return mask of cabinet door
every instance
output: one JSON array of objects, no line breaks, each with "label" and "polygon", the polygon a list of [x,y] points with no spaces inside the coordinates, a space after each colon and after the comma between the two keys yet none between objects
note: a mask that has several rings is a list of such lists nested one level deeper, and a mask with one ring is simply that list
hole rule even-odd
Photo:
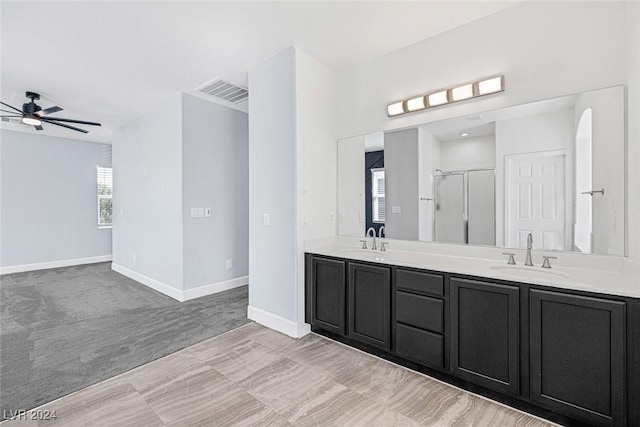
[{"label": "cabinet door", "polygon": [[349,336],[356,340],[388,350],[391,348],[390,326],[390,296],[391,290],[390,269],[385,267],[379,267],[354,263],[349,263],[349,320],[348,324]]},{"label": "cabinet door", "polygon": [[345,262],[341,261],[314,257],[312,263],[312,310],[311,323],[315,326],[341,335],[345,335],[346,329],[345,315],[346,311]]},{"label": "cabinet door", "polygon": [[519,287],[452,278],[450,282],[451,288],[451,365],[452,373],[471,382],[502,392],[515,395],[519,394]]},{"label": "cabinet door", "polygon": [[625,393],[624,353],[625,349],[624,322],[625,303],[621,302],[533,289],[530,293],[531,379],[531,400],[556,411],[599,425],[623,425]]}]

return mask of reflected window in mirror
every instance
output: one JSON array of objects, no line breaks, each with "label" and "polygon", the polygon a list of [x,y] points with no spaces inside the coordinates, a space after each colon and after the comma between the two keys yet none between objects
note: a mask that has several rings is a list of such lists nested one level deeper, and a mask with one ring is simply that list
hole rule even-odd
[{"label": "reflected window in mirror", "polygon": [[372,222],[379,224],[384,224],[385,220],[385,172],[383,168],[371,169],[372,181]]}]

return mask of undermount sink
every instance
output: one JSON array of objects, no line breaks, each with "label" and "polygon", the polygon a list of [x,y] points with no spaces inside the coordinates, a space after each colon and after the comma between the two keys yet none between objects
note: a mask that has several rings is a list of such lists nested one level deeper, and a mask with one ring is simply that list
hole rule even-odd
[{"label": "undermount sink", "polygon": [[571,276],[565,273],[551,270],[552,269],[545,269],[533,267],[505,266],[491,266],[489,269],[502,273],[525,279],[539,279],[541,280],[555,278],[569,279]]},{"label": "undermount sink", "polygon": [[378,261],[382,262],[394,259],[386,253],[378,250],[364,249],[351,249],[349,250],[344,250],[341,252],[347,256],[356,256],[365,258],[371,261]]}]

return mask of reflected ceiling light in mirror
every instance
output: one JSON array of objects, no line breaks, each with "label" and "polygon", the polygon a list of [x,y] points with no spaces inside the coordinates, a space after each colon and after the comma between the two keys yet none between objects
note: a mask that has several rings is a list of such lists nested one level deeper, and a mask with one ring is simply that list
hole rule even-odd
[{"label": "reflected ceiling light in mirror", "polygon": [[438,92],[428,95],[428,102],[430,107],[441,105],[445,104],[449,102],[448,94],[446,90],[444,91]]},{"label": "reflected ceiling light in mirror", "polygon": [[408,100],[406,104],[408,112],[415,111],[426,108],[425,99],[424,95],[419,97]]},{"label": "reflected ceiling light in mirror", "polygon": [[504,75],[499,75],[455,86],[447,89],[443,89],[429,93],[425,95],[411,98],[402,101],[398,101],[387,105],[387,111],[389,117],[397,116],[403,114],[429,108],[474,98],[485,95],[501,92],[505,90],[505,80]]},{"label": "reflected ceiling light in mirror", "polygon": [[403,114],[406,112],[404,107],[404,103],[403,101],[388,105],[388,115],[390,116],[394,116],[398,115]]},{"label": "reflected ceiling light in mirror", "polygon": [[459,134],[461,137],[465,137],[471,135],[467,132],[463,132]]},{"label": "reflected ceiling light in mirror", "polygon": [[474,97],[473,84],[467,84],[462,86],[451,89],[451,93],[452,101],[458,101]]}]

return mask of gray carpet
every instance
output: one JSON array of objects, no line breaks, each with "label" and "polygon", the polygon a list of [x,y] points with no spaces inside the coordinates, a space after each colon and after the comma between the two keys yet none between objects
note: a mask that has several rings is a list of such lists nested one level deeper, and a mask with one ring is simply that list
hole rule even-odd
[{"label": "gray carpet", "polygon": [[110,270],[110,262],[83,266],[45,270],[0,276],[1,305],[0,352],[0,410],[31,409],[42,404],[232,329],[249,322],[246,316],[248,291],[246,286],[181,303]]}]

